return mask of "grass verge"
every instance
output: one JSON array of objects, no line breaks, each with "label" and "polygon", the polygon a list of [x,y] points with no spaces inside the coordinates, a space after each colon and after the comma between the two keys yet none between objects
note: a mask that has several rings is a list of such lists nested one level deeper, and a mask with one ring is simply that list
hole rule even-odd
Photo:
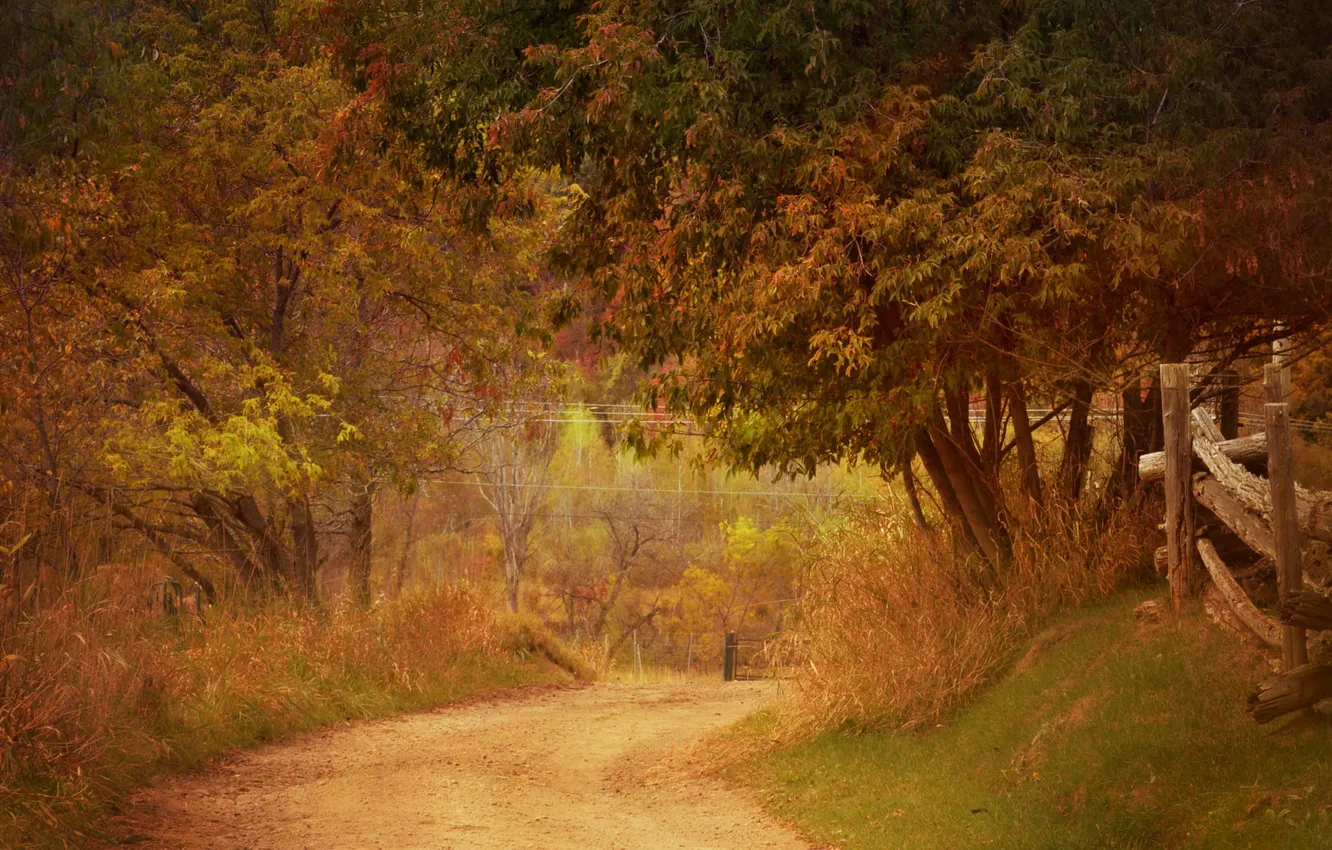
[{"label": "grass verge", "polygon": [[278,605],[256,610],[210,609],[205,620],[151,616],[77,588],[38,616],[5,623],[0,644],[0,847],[80,847],[129,790],[155,773],[192,768],[222,753],[334,722],[420,710],[529,683],[566,681],[589,672],[572,664],[573,656],[542,628],[495,619],[487,602],[463,591],[446,588],[362,610],[348,604],[309,609]]},{"label": "grass verge", "polygon": [[[1117,595],[1110,603],[1068,616],[1036,638],[1027,654],[1002,681],[941,725],[909,732],[832,731],[729,770],[756,790],[780,819],[792,821],[814,841],[851,850],[983,847],[1016,848],[1259,848],[1301,850],[1332,845],[1332,726],[1323,714],[1260,729],[1243,712],[1245,694],[1268,671],[1262,659],[1199,615],[1141,623],[1132,611],[1150,592]],[[747,731],[760,738],[778,719],[771,715]]]}]

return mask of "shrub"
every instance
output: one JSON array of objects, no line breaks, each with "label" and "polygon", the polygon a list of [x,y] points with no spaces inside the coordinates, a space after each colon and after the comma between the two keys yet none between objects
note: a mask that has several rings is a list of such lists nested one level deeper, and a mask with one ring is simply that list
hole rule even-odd
[{"label": "shrub", "polygon": [[503,649],[522,658],[535,657],[543,658],[579,679],[589,681],[597,679],[597,671],[593,662],[554,635],[536,616],[506,613],[498,619],[499,644]]}]

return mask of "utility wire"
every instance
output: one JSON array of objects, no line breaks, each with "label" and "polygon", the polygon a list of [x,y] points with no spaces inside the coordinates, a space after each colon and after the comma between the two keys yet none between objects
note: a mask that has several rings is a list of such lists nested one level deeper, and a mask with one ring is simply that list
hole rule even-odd
[{"label": "utility wire", "polygon": [[[503,419],[508,424],[519,424],[527,422],[551,424],[607,424],[618,425],[636,421],[651,425],[667,425],[694,426],[698,424],[696,420],[679,418],[663,412],[635,410],[629,405],[617,410],[542,407],[538,409],[513,408],[511,412],[521,414],[528,413],[537,418]],[[1310,433],[1332,434],[1332,424],[1322,420],[1293,418],[1288,421],[1294,429]],[[1117,420],[1123,413],[1115,409],[1092,408],[1088,416],[1095,420]],[[1264,425],[1264,417],[1251,413],[1240,413],[1240,420],[1247,425]],[[1028,410],[1030,422],[1040,420],[1050,413],[1049,409],[1032,408]],[[972,410],[968,418],[974,424],[986,420],[983,411]],[[685,435],[704,436],[700,433],[691,431]]]},{"label": "utility wire", "polygon": [[[850,498],[862,500],[879,500],[881,496],[865,494],[861,495],[831,491],[799,491],[757,490],[735,491],[708,489],[686,489],[644,488],[615,486],[526,483],[499,484],[503,487],[527,487],[587,491],[612,492],[653,493],[685,495],[752,496],[783,498],[794,496],[838,498]],[[449,485],[481,486],[481,482],[465,480],[435,480],[435,483]]]},{"label": "utility wire", "polygon": [[[546,519],[599,519],[604,520],[608,518],[618,521],[629,522],[657,522],[665,524],[673,524],[677,522],[697,524],[712,524],[720,520],[707,520],[696,518],[682,517],[678,518],[666,515],[626,517],[611,513],[597,514],[555,513],[538,512],[535,516]],[[496,515],[494,511],[443,511],[439,514],[447,516],[474,517],[487,517],[492,518]]]}]

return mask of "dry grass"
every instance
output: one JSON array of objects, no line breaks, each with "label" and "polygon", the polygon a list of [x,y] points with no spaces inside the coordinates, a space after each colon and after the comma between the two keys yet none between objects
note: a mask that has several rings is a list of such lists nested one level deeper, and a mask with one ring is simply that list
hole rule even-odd
[{"label": "dry grass", "polygon": [[277,604],[259,609],[209,609],[204,620],[147,614],[141,598],[131,594],[123,601],[86,582],[68,589],[34,616],[11,613],[0,628],[0,814],[0,847],[79,845],[102,811],[151,773],[191,766],[229,749],[334,721],[427,707],[494,689],[559,675],[546,664],[534,664],[519,656],[483,599],[459,590],[441,589],[365,611],[340,604],[314,610]]},{"label": "dry grass", "polygon": [[901,515],[866,511],[825,535],[816,548],[804,604],[800,651],[805,661],[791,712],[782,725],[792,737],[843,724],[910,729],[937,723],[956,708],[972,700],[1010,663],[1017,648],[1057,612],[1103,598],[1150,564],[1150,525],[1134,512],[1120,512],[1097,526],[1085,516],[1048,513],[1043,519],[1029,521],[1015,543],[1012,563],[995,574],[978,574],[972,564],[958,562],[942,540],[928,538],[905,525]]},{"label": "dry grass", "polygon": [[522,658],[542,657],[581,680],[594,682],[598,677],[595,664],[582,653],[565,643],[551,632],[535,615],[506,613],[498,619],[498,625],[500,645],[506,650]]},{"label": "dry grass", "polygon": [[1308,439],[1297,434],[1294,443],[1294,468],[1298,482],[1312,489],[1332,490],[1332,438],[1324,437],[1318,440]]}]

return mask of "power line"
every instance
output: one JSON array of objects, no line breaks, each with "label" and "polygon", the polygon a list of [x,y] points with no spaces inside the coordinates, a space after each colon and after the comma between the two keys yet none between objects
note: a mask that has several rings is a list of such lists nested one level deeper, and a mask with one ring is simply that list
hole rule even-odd
[{"label": "power line", "polygon": [[[673,523],[677,522],[699,524],[712,524],[715,520],[706,520],[695,518],[682,517],[678,518],[666,515],[639,517],[625,517],[612,514],[583,514],[538,512],[536,516],[547,519],[599,519],[603,520],[609,517],[618,521],[633,522],[652,522]],[[439,513],[446,516],[479,517],[493,517],[497,514],[493,511],[444,511]]]},{"label": "power line", "polygon": [[[529,418],[501,420],[513,425],[529,422],[548,424],[607,424],[618,425],[636,421],[652,425],[696,426],[699,420],[681,418],[665,412],[641,410],[627,405],[590,405],[579,408],[559,408],[553,405],[542,405],[538,407],[521,406],[510,409],[514,413],[531,414],[542,418]],[[1311,433],[1332,434],[1332,424],[1323,420],[1293,419],[1288,420],[1295,429]],[[1089,411],[1089,418],[1096,420],[1117,420],[1123,413],[1117,409],[1093,408]],[[1240,413],[1240,420],[1246,424],[1264,424],[1264,417],[1250,413]],[[1050,409],[1032,408],[1028,410],[1029,420],[1035,422],[1049,415]],[[985,421],[985,412],[971,409],[968,418],[973,424]],[[697,432],[689,432],[685,435],[704,436]],[[1065,414],[1053,418],[1062,419],[1069,414]]]},{"label": "power line", "polygon": [[644,421],[649,424],[657,425],[662,424],[669,424],[691,426],[697,423],[687,420],[636,420],[632,418],[551,418],[530,418],[512,422],[512,424],[534,423],[597,424],[622,424],[635,421]]},{"label": "power line", "polygon": [[[860,500],[877,500],[883,497],[876,495],[860,495],[830,491],[796,491],[762,490],[730,491],[724,490],[687,488],[683,489],[647,488],[616,486],[525,483],[511,483],[498,486],[506,487],[542,488],[587,491],[649,493],[684,495],[757,496],[780,498],[795,496],[838,498],[848,498]],[[483,486],[481,482],[466,480],[435,480],[435,483],[450,485]]]}]

